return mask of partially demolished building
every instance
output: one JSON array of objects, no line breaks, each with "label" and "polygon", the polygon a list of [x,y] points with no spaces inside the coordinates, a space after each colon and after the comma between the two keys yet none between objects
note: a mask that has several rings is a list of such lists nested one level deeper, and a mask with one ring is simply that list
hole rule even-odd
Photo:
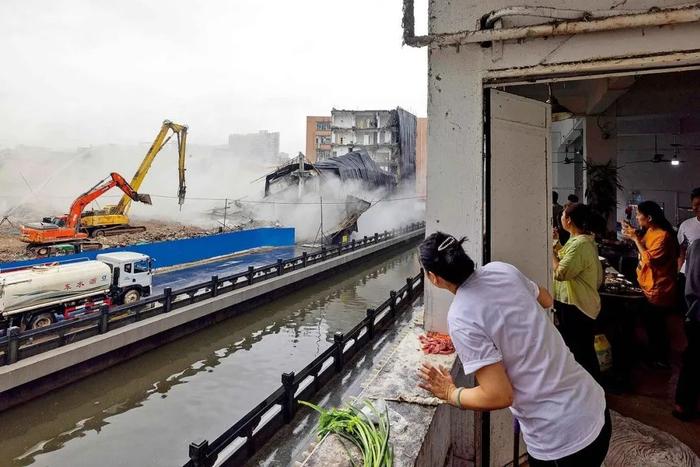
[{"label": "partially demolished building", "polygon": [[402,108],[398,107],[392,110],[332,110],[330,153],[334,156],[340,156],[359,148],[363,148],[381,169],[394,175],[399,183],[415,180],[416,158],[416,117]]},{"label": "partially demolished building", "polygon": [[[381,169],[364,148],[360,148],[336,157],[314,163],[306,162],[302,153],[295,162],[286,165],[267,175],[265,181],[265,197],[287,198],[291,195],[301,199],[308,194],[332,191],[335,196],[344,196],[344,205],[327,206],[327,209],[339,209],[343,211],[338,217],[340,221],[329,227],[324,234],[324,242],[336,244],[347,242],[351,233],[358,230],[357,221],[364,212],[371,207],[371,203],[356,196],[358,189],[365,192],[376,191],[390,194],[395,188],[397,183],[395,176]],[[340,194],[338,191],[337,182],[340,182]]]}]

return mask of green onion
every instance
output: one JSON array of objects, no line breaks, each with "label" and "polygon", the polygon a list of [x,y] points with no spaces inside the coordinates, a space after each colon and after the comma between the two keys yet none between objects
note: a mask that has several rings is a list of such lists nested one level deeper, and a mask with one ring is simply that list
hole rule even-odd
[{"label": "green onion", "polygon": [[[361,451],[363,458],[363,467],[391,467],[393,463],[393,449],[389,443],[390,427],[387,408],[381,414],[368,399],[362,402],[369,410],[371,417],[364,411],[352,405],[342,408],[326,409],[305,401],[298,401],[304,405],[310,407],[320,413],[317,431],[320,438],[332,433],[338,435],[354,444]],[[372,419],[376,417],[376,424]]]}]

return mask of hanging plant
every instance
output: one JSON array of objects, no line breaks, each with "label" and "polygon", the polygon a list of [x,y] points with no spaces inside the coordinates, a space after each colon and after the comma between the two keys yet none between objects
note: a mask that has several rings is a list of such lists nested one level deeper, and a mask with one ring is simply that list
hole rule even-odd
[{"label": "hanging plant", "polygon": [[620,179],[617,165],[610,161],[604,164],[594,164],[586,162],[585,167],[587,178],[587,184],[585,195],[588,203],[592,211],[607,220],[616,210],[618,205],[617,200],[617,191],[623,189]]}]

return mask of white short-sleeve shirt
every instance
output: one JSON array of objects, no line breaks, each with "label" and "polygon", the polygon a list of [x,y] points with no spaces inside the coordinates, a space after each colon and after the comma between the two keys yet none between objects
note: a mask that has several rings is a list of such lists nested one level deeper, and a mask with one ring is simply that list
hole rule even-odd
[{"label": "white short-sleeve shirt", "polygon": [[474,272],[458,290],[449,310],[448,317],[449,332],[466,373],[470,374],[487,365],[502,361],[513,387],[514,397],[510,410],[519,421],[529,454],[540,460],[553,460],[562,458],[579,451],[594,441],[600,433],[604,424],[605,399],[603,390],[588,373],[577,363],[558,332],[536,300],[540,289],[511,264],[492,262]]},{"label": "white short-sleeve shirt", "polygon": [[[700,238],[700,221],[697,217],[693,217],[682,222],[679,228],[678,233],[678,241],[681,245],[685,244],[688,246],[696,240]],[[685,274],[685,262],[681,268],[680,272]]]}]

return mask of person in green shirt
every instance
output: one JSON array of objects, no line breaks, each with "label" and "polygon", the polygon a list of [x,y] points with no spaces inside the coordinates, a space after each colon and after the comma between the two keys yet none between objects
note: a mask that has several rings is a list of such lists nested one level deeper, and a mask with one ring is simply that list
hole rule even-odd
[{"label": "person in green shirt", "polygon": [[554,305],[557,321],[557,327],[576,360],[580,364],[596,379],[599,375],[599,367],[594,345],[594,323],[600,311],[601,303],[598,291],[603,279],[603,271],[594,237],[589,230],[592,219],[592,214],[589,207],[583,204],[571,204],[565,208],[561,218],[561,225],[571,235],[565,246],[561,246],[555,233],[556,243],[554,247],[553,262],[554,275],[553,290]]}]

